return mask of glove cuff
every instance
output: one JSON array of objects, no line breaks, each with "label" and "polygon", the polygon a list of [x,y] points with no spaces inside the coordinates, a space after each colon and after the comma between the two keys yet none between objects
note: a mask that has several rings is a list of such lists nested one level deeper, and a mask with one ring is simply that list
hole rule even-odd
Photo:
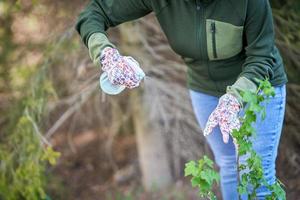
[{"label": "glove cuff", "polygon": [[240,105],[243,107],[243,102],[244,104],[241,94],[241,92],[249,91],[252,92],[256,92],[257,88],[256,84],[250,80],[245,77],[241,76],[243,77],[238,78],[236,82],[231,86],[228,86],[226,90],[227,93],[232,95],[236,97]]},{"label": "glove cuff", "polygon": [[110,42],[105,34],[98,32],[96,32],[91,35],[88,40],[88,45],[89,53],[90,57],[95,65],[98,66],[102,64],[100,63],[99,62],[99,58],[101,54],[102,51],[107,47],[116,48],[114,44],[110,43]]}]

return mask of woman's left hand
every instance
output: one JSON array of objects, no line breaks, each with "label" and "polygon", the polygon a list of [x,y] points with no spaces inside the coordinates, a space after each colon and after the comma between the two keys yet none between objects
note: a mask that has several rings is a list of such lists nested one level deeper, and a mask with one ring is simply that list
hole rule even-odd
[{"label": "woman's left hand", "polygon": [[233,129],[237,129],[237,131],[240,127],[240,122],[238,116],[238,114],[241,108],[240,104],[238,100],[234,95],[226,93],[226,94],[222,96],[219,100],[219,102],[216,108],[211,114],[208,119],[206,126],[204,130],[204,136],[205,136],[209,135],[216,126],[219,125],[223,138],[224,143],[228,143],[230,134],[232,133]]}]

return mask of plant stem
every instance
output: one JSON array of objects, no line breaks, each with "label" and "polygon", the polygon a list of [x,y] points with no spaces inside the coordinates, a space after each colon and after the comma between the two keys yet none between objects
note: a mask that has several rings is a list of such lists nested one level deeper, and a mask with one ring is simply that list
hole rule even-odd
[{"label": "plant stem", "polygon": [[[238,182],[237,184],[239,187],[240,181],[240,171],[239,167],[240,163],[240,158],[239,153],[237,148],[236,147],[237,159],[236,163],[237,167],[237,178]],[[239,200],[241,200],[241,196],[239,192],[238,195]]]}]

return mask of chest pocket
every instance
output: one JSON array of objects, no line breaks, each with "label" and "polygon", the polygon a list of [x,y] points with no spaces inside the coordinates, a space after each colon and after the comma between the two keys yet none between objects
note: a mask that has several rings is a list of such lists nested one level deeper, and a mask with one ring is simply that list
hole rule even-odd
[{"label": "chest pocket", "polygon": [[232,24],[215,20],[209,19],[207,19],[206,22],[207,44],[207,48],[209,60],[217,60],[226,59],[234,56],[238,54],[242,50],[243,46],[243,26],[236,26]]}]

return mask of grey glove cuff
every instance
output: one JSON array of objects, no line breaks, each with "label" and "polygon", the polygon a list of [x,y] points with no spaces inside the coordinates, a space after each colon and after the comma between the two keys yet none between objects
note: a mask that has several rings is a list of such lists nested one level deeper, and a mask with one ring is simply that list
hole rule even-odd
[{"label": "grey glove cuff", "polygon": [[100,66],[101,65],[99,61],[100,55],[102,51],[105,47],[109,47],[116,48],[116,46],[109,41],[105,34],[98,32],[96,33],[94,33],[89,37],[88,42],[89,55],[93,62],[96,66]]},{"label": "grey glove cuff", "polygon": [[238,100],[241,106],[243,106],[243,101],[242,97],[240,93],[241,91],[245,91],[256,92],[257,88],[257,85],[253,82],[245,77],[241,76],[243,77],[238,78],[236,82],[231,86],[229,86],[226,88],[226,92],[235,96]]}]

